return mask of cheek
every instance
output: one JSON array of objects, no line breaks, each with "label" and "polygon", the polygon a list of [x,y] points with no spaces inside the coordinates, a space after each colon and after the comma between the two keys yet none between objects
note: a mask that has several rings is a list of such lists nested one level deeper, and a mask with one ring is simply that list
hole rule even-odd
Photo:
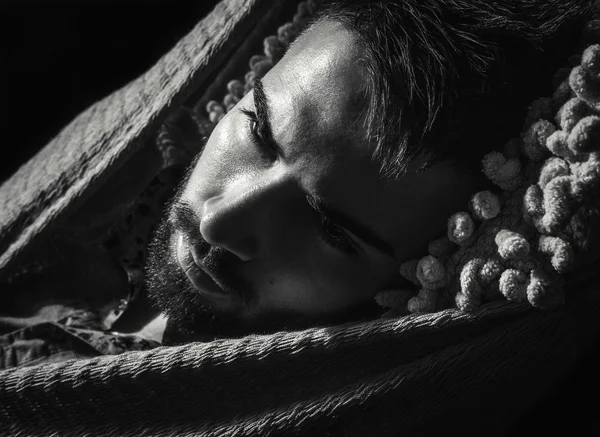
[{"label": "cheek", "polygon": [[272,265],[267,274],[261,279],[259,289],[261,290],[259,306],[264,309],[277,310],[291,310],[305,314],[316,315],[339,311],[371,300],[376,292],[384,288],[393,275],[393,269],[372,268],[366,263],[339,261],[329,256],[325,256],[320,248],[314,247],[312,243],[301,245],[295,248],[302,247],[302,253],[298,253],[296,259],[292,261],[288,259],[284,264],[276,267]]}]

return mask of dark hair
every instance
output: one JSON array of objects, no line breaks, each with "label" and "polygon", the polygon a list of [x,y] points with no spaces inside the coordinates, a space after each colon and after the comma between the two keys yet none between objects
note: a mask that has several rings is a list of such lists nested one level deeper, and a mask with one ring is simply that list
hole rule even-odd
[{"label": "dark hair", "polygon": [[[363,0],[338,0],[325,4],[315,21],[330,20],[339,22],[358,36],[363,49],[360,61],[366,72],[365,90],[368,107],[366,122],[367,139],[376,143],[375,157],[381,164],[382,173],[389,177],[399,177],[412,161],[425,168],[435,161],[454,158],[477,166],[485,153],[500,146],[512,136],[517,135],[528,104],[534,99],[550,92],[552,72],[563,62],[561,47],[572,50],[573,37],[567,38],[564,29],[591,12],[593,1],[578,0],[420,0],[373,1]],[[553,52],[544,52],[551,45]]]}]

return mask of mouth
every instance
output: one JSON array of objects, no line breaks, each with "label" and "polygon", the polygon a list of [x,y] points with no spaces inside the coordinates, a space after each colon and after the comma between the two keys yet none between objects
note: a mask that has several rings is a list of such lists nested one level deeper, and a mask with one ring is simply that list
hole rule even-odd
[{"label": "mouth", "polygon": [[198,260],[188,239],[179,231],[176,235],[176,258],[179,265],[193,286],[203,295],[219,300],[230,299],[231,295],[220,286],[215,281]]}]

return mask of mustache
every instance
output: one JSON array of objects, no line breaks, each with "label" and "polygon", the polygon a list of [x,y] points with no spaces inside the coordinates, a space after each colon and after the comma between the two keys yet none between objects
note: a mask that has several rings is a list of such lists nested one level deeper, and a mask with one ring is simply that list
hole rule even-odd
[{"label": "mustache", "polygon": [[251,286],[239,273],[239,266],[241,262],[237,256],[222,247],[209,244],[200,233],[200,220],[191,204],[182,200],[177,200],[171,205],[168,217],[168,222],[172,230],[180,230],[191,241],[202,265],[209,273],[223,290],[248,303],[256,297]]}]

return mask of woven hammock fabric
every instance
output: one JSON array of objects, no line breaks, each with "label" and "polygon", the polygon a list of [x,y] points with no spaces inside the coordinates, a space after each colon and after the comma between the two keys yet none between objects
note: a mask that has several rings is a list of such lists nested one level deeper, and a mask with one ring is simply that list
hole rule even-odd
[{"label": "woven hammock fabric", "polygon": [[[467,313],[456,309],[333,327],[184,345],[82,360],[0,371],[0,435],[55,436],[80,435],[188,435],[217,436],[334,435],[354,436],[439,435],[441,428],[451,435],[500,435],[515,417],[532,404],[588,351],[600,331],[597,314],[600,309],[599,260],[568,278],[566,305],[550,311],[535,309],[529,305],[494,301]],[[7,265],[62,215],[75,210],[79,198],[88,195],[130,158],[143,139],[156,128],[170,108],[179,105],[205,71],[202,32],[218,32],[241,7],[244,11],[240,23],[256,12],[258,0],[229,0],[222,2],[212,21],[201,24],[144,76],[86,111],[0,189],[0,198],[8,213],[2,217],[0,270]]]},{"label": "woven hammock fabric", "polygon": [[124,87],[84,111],[59,133],[56,137],[0,187],[0,204],[3,208],[0,218],[0,274],[13,265],[20,254],[44,239],[55,222],[73,212],[136,152],[152,132],[156,131],[171,108],[181,105],[184,99],[209,77],[220,64],[228,50],[240,43],[251,27],[268,17],[263,8],[271,8],[273,0],[226,0],[220,2],[214,10],[147,72]]},{"label": "woven hammock fabric", "polygon": [[[328,435],[384,436],[401,434],[428,435],[440,425],[467,435],[484,432],[493,435],[489,423],[504,424],[536,398],[542,388],[558,377],[577,357],[593,332],[581,324],[580,320],[593,320],[592,313],[600,308],[598,300],[593,306],[588,303],[546,313],[522,305],[496,304],[471,314],[450,310],[432,314],[335,327],[173,347],[163,347],[151,351],[10,370],[0,375],[0,423],[5,424],[5,435],[140,435]],[[579,296],[598,294],[582,289]]]}]

